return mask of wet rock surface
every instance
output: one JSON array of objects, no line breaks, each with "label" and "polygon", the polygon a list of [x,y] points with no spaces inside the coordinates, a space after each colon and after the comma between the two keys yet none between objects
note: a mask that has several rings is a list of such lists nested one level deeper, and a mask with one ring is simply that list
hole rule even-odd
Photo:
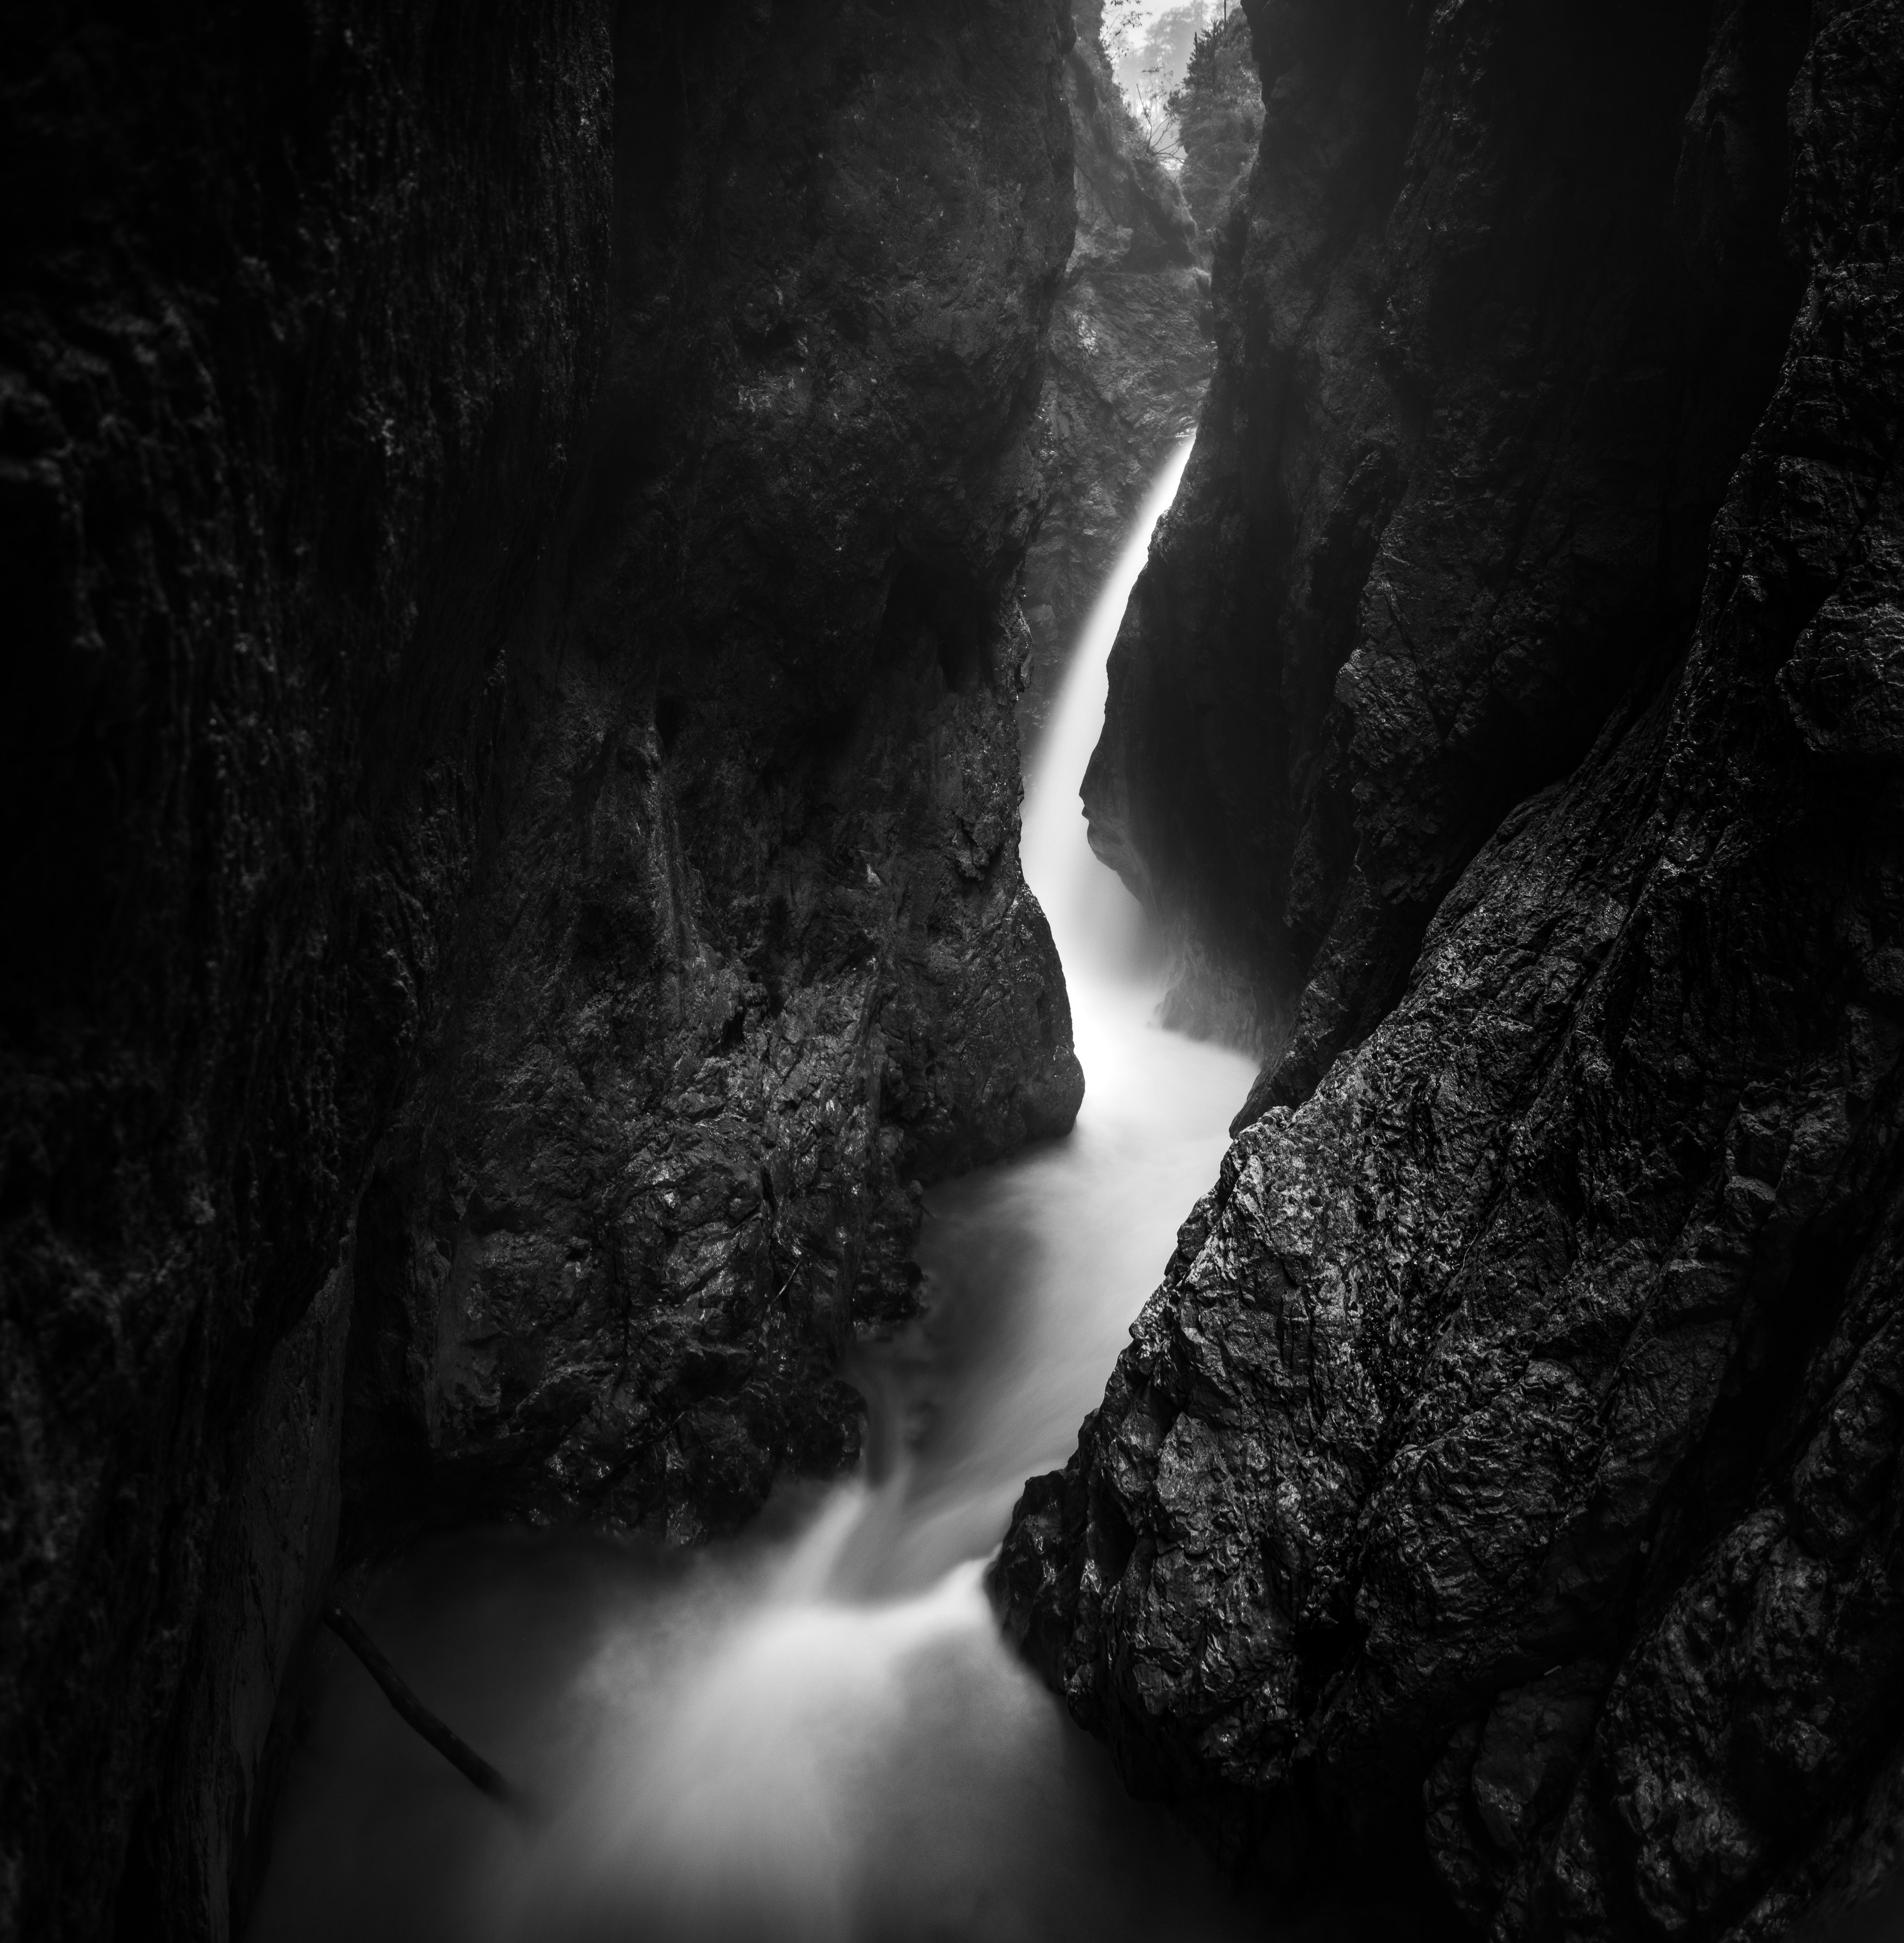
[{"label": "wet rock surface", "polygon": [[473,873],[489,772],[508,757],[504,671],[542,648],[543,567],[559,526],[566,464],[605,352],[612,174],[607,21],[594,6],[561,6],[435,31],[425,9],[395,6],[239,25],[220,14],[81,20],[31,9],[11,25],[5,185],[12,229],[0,300],[0,482],[4,483],[5,904],[0,1215],[0,1934],[217,1936],[266,1786],[261,1754],[275,1699],[335,1543],[351,1208],[435,993],[449,924]]},{"label": "wet rock surface", "polygon": [[1114,81],[1104,47],[1102,0],[1073,9],[1075,38],[1065,57],[1064,92],[1073,127],[1077,232],[1048,336],[1046,381],[1040,409],[1039,456],[1049,499],[1026,562],[1023,603],[1032,636],[1030,677],[1021,712],[1028,747],[1055,701],[1071,648],[1154,476],[1176,440],[1190,431],[1208,380],[1211,359],[1207,278],[1198,264],[1201,237],[1175,178],[1147,149]]},{"label": "wet rock surface", "polygon": [[952,20],[914,9],[351,8],[244,21],[210,8],[140,23],[43,14],[17,24],[4,168],[18,228],[0,293],[0,484],[7,495],[6,818],[3,1414],[0,1414],[0,1934],[221,1936],[241,1923],[285,1742],[273,1710],[333,1570],[446,1518],[589,1516],[694,1537],[744,1517],[782,1469],[834,1468],[853,1449],[860,1406],[834,1370],[855,1327],[908,1304],[911,1183],[1067,1125],[1081,1090],[1050,939],[1017,870],[1015,702],[1026,648],[1011,581],[1034,523],[1039,351],[1072,223],[1061,19],[1046,5],[998,4]]},{"label": "wet rock surface", "polygon": [[1785,94],[1804,41],[1801,9],[1731,9],[1708,32],[1705,7],[1541,14],[1505,5],[1441,15],[1286,5],[1251,11],[1268,119],[1246,197],[1230,202],[1214,268],[1218,358],[1194,462],[1113,658],[1107,730],[1086,786],[1095,842],[1175,935],[1187,965],[1179,1013],[1287,1053],[1275,1097],[1294,1100],[1395,1001],[1433,908],[1512,804],[1572,769],[1625,686],[1682,649],[1703,582],[1706,530],[1774,377],[1803,275],[1780,241],[1786,169]]},{"label": "wet rock surface", "polygon": [[[1338,1870],[1496,1938],[1768,1938],[1870,1919],[1896,1852],[1904,1628],[1898,1453],[1904,1390],[1898,950],[1904,807],[1887,711],[1904,539],[1896,471],[1904,376],[1899,240],[1904,12],[1892,6],[1546,14],[1507,5],[1405,17],[1400,8],[1252,8],[1270,106],[1262,160],[1218,264],[1222,358],[1188,486],[1140,587],[1089,796],[1104,849],[1200,943],[1210,973],[1184,1003],[1252,1011],[1281,1045],[1068,1468],[1029,1485],[994,1576],[1009,1625],[1141,1791],[1171,1798],[1239,1868],[1294,1886]],[[1559,157],[1581,140],[1595,158],[1594,213],[1566,201]]]},{"label": "wet rock surface", "polygon": [[471,962],[372,1184],[346,1431],[347,1544],[441,1508],[554,1519],[588,1512],[688,1540],[735,1527],[785,1469],[831,1472],[855,1453],[861,1405],[836,1372],[856,1329],[910,1312],[917,1185],[1068,1128],[1083,1093],[1057,956],[1019,870],[1015,709],[1028,648],[1013,584],[1042,499],[1034,450],[1040,347],[1070,234],[1069,127],[1057,90],[1060,21],[1029,6],[941,26],[868,10],[791,11],[745,32],[682,31],[689,106],[625,23],[621,124],[669,134],[670,164],[637,151],[618,205],[616,332],[561,661],[535,694],[530,777],[466,933]]}]

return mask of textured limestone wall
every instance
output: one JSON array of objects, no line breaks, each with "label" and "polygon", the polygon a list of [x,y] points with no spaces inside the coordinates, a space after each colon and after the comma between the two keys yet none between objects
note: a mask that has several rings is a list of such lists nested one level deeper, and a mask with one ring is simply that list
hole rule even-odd
[{"label": "textured limestone wall", "polygon": [[735,1526],[785,1469],[829,1472],[856,1451],[861,1405],[835,1371],[856,1329],[907,1312],[918,1183],[1069,1126],[1083,1091],[1056,954],[1018,868],[1015,706],[1027,648],[1014,580],[1042,499],[1034,450],[1042,342],[1071,232],[1070,127],[1058,91],[1061,20],[1049,8],[1001,2],[963,19],[817,5],[623,23],[614,340],[559,663],[533,695],[532,773],[467,931],[469,960],[367,1200],[351,1387],[350,1543],[380,1543],[392,1521],[493,1512],[547,1518],[595,1514],[688,1539]]},{"label": "textured limestone wall", "polygon": [[1015,701],[1024,646],[1009,590],[1038,503],[1029,428],[1073,206],[1058,14],[1003,0],[947,19],[922,8],[369,7],[29,12],[10,41],[0,388],[5,898],[0,1211],[0,1934],[219,1936],[241,1916],[284,1737],[273,1713],[331,1572],[446,1518],[591,1515],[694,1536],[743,1517],[782,1468],[834,1466],[853,1448],[858,1404],[831,1372],[855,1327],[907,1303],[911,1183],[1067,1123],[1080,1087],[1049,938],[1017,873]]},{"label": "textured limestone wall", "polygon": [[1205,943],[1285,1036],[1067,1469],[1029,1487],[997,1574],[1011,1624],[1140,1788],[1172,1797],[1239,1865],[1288,1883],[1332,1872],[1498,1938],[1771,1938],[1856,1904],[1896,1857],[1904,1638],[1899,1449],[1904,803],[1893,699],[1904,542],[1896,468],[1904,395],[1899,265],[1904,15],[1894,6],[1560,11],[1503,5],[1439,11],[1264,5],[1251,11],[1270,106],[1263,155],[1217,284],[1224,355],[1184,508],[1168,527],[1124,641],[1092,805],[1130,873],[1190,926],[1231,895],[1241,916]]},{"label": "textured limestone wall", "polygon": [[220,1934],[229,1871],[254,1813],[263,1730],[336,1530],[341,1355],[351,1285],[339,1259],[357,1188],[439,982],[441,942],[471,874],[487,774],[505,747],[504,671],[545,638],[539,583],[573,441],[606,348],[612,107],[603,11],[582,4],[537,11],[366,7],[256,20],[220,8],[137,21],[41,14],[16,23],[10,50],[4,347],[5,796],[4,1318],[0,1653],[0,1930],[35,1936],[99,1934],[118,1915],[127,1935]]},{"label": "textured limestone wall", "polygon": [[1245,1018],[1267,1049],[1288,1050],[1277,1097],[1296,1097],[1394,1001],[1431,912],[1509,807],[1576,764],[1625,687],[1682,652],[1703,582],[1706,529],[1773,379],[1804,272],[1780,238],[1786,169],[1783,97],[1804,40],[1803,9],[1731,8],[1711,29],[1704,5],[1599,11],[1491,6],[1448,15],[1372,5],[1267,7],[1252,14],[1268,117],[1247,197],[1231,203],[1215,269],[1218,361],[1195,462],[1113,662],[1107,730],[1086,788],[1095,841],[1177,933],[1190,964],[1182,1009]]}]

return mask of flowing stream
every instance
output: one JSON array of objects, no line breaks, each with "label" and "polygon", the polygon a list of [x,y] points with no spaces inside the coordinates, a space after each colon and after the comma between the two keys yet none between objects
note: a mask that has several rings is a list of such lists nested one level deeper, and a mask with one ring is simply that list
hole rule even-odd
[{"label": "flowing stream", "polygon": [[871,1397],[879,1476],[780,1501],[748,1540],[681,1559],[592,1540],[483,1538],[433,1553],[396,1577],[370,1616],[380,1643],[463,1735],[530,1789],[539,1812],[512,1816],[481,1797],[402,1725],[354,1664],[329,1681],[291,1775],[253,1937],[266,1940],[373,1938],[940,1939],[1004,1943],[1224,1938],[1240,1932],[1201,1857],[1162,1813],[1126,1798],[1106,1760],[1001,1640],[980,1581],[1025,1478],[1064,1463],[1192,1204],[1212,1179],[1252,1068],[1242,1057],[1159,1030],[1138,907],[1089,851],[1076,792],[1103,717],[1106,662],[1129,591],[1189,456],[1187,440],[1165,467],[1082,637],[1035,764],[1022,833],[1025,872],[1047,911],[1064,962],[1088,1097],[1070,1137],[935,1190],[920,1245],[928,1300],[923,1321],[854,1372]]}]

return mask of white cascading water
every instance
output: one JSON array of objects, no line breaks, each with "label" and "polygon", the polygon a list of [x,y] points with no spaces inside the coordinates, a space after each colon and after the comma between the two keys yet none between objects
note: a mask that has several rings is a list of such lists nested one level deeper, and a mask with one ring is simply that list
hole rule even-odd
[{"label": "white cascading water", "polygon": [[1188,461],[1187,439],[1164,468],[1084,632],[1037,759],[1024,812],[1023,856],[1063,956],[1088,1096],[1070,1137],[935,1191],[920,1251],[929,1298],[925,1321],[857,1373],[873,1398],[875,1435],[896,1447],[881,1477],[778,1508],[782,1533],[670,1563],[595,1543],[487,1541],[411,1575],[373,1616],[383,1644],[471,1741],[529,1787],[540,1812],[514,1819],[486,1803],[396,1720],[367,1679],[334,1681],[291,1780],[254,1938],[415,1938],[898,1939],[1201,1939],[1232,1935],[1233,1923],[1196,1853],[1161,1812],[1127,1800],[1105,1760],[1002,1641],[980,1580],[1025,1478],[1064,1463],[1193,1201],[1212,1180],[1252,1069],[1242,1057],[1156,1029],[1136,904],[1089,852],[1076,792],[1103,718],[1107,655],[1150,540]]}]

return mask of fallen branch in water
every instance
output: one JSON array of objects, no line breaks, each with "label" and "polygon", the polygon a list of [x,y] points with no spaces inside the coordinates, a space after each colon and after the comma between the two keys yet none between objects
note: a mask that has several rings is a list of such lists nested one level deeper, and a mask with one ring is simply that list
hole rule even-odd
[{"label": "fallen branch in water", "polygon": [[502,1776],[421,1702],[355,1619],[334,1602],[324,1607],[320,1617],[360,1660],[402,1718],[480,1790],[505,1805],[521,1807],[524,1798]]}]

